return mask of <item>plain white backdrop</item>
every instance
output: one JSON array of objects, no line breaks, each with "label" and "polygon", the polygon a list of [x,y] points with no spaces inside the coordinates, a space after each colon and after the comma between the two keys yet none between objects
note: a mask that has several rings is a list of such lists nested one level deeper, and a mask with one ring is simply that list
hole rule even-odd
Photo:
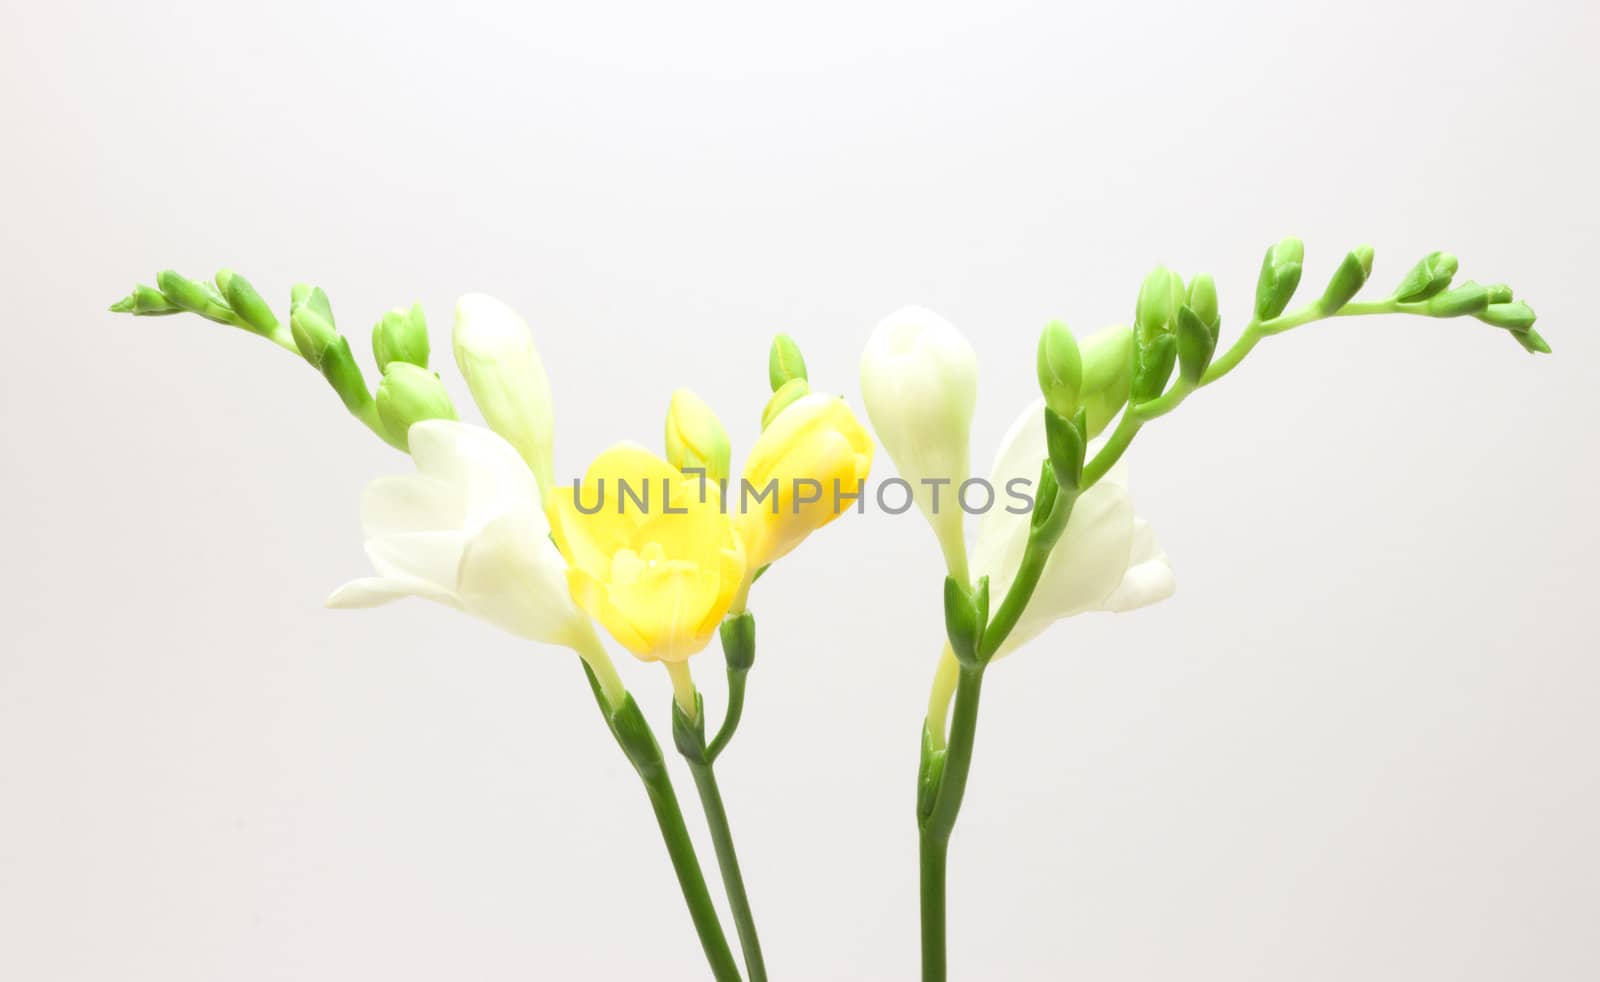
[{"label": "plain white backdrop", "polygon": [[[0,977],[20,980],[701,979],[704,967],[638,783],[602,728],[575,661],[419,601],[359,614],[320,608],[331,588],[365,571],[356,507],[366,481],[410,466],[348,418],[315,372],[259,339],[193,318],[133,321],[103,308],[160,269],[238,268],[283,308],[292,281],[320,282],[358,352],[383,309],[421,300],[443,353],[455,295],[488,290],[516,306],[532,324],[556,388],[559,477],[619,438],[655,444],[670,390],[690,385],[723,413],[740,453],[757,435],[769,336],[787,330],[803,343],[815,384],[859,401],[855,359],[875,320],[906,302],[932,306],[968,332],[982,359],[976,469],[1032,392],[1036,331],[1055,316],[1083,331],[1130,317],[1139,279],[1156,262],[1218,276],[1228,332],[1237,331],[1265,245],[1288,233],[1307,239],[1309,291],[1359,242],[1377,247],[1376,293],[1432,248],[1456,251],[1465,277],[1510,281],[1537,309],[1556,355],[1535,360],[1482,324],[1381,319],[1317,325],[1263,343],[1237,372],[1142,434],[1130,455],[1137,499],[1177,565],[1179,593],[1157,609],[1064,623],[990,674],[968,803],[952,845],[952,976],[961,979],[1591,979],[1600,974],[1595,614],[1597,137],[1599,15],[1585,2],[841,5],[29,4],[7,0],[0,42],[0,267],[6,308],[0,647]],[[743,729],[720,769],[774,978],[913,979],[917,948],[913,793],[918,727],[940,634],[938,550],[917,515],[847,517],[772,570],[753,596],[762,641]],[[666,737],[667,679],[618,651],[628,682]],[[720,654],[695,663],[717,715]],[[437,366],[475,420],[449,356]]]}]

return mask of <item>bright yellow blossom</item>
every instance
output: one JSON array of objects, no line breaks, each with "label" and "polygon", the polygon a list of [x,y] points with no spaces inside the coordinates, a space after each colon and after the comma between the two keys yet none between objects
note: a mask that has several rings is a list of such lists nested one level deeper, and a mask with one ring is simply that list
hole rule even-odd
[{"label": "bright yellow blossom", "polygon": [[580,488],[558,488],[552,510],[552,531],[569,565],[567,580],[573,600],[639,659],[678,663],[704,648],[717,629],[744,580],[745,560],[740,542],[715,493],[703,494],[704,485],[638,445],[623,443],[606,450],[590,465]]},{"label": "bright yellow blossom", "polygon": [[871,438],[844,401],[836,396],[813,392],[794,401],[772,418],[752,449],[744,469],[742,488],[729,490],[730,501],[738,493],[738,533],[743,542],[749,575],[793,550],[809,534],[857,505],[875,453]]}]

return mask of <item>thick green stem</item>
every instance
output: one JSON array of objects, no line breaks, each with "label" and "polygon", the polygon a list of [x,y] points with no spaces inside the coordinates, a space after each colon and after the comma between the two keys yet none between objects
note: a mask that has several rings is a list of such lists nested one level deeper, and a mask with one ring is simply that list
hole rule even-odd
[{"label": "thick green stem", "polygon": [[975,737],[983,671],[983,665],[961,666],[939,784],[931,809],[920,826],[922,957],[924,982],[943,982],[946,976],[946,870],[949,839],[962,803],[970,770]]},{"label": "thick green stem", "polygon": [[943,982],[947,976],[946,933],[946,872],[948,849],[948,837],[937,837],[924,828],[920,836],[920,865],[922,976],[924,982]]},{"label": "thick green stem", "polygon": [[708,761],[714,761],[731,740],[738,727],[742,715],[748,671],[742,669],[730,668],[727,673],[728,691],[728,703],[723,723],[707,748],[706,755]]},{"label": "thick green stem", "polygon": [[682,812],[664,766],[653,774],[641,773],[666,846],[692,919],[714,976],[720,982],[740,982],[741,976],[721,925],[686,827]]},{"label": "thick green stem", "polygon": [[749,982],[766,982],[767,977],[763,957],[747,892],[743,880],[725,808],[711,763],[698,763],[691,760],[689,765],[695,781],[714,845],[723,882],[736,925]]}]

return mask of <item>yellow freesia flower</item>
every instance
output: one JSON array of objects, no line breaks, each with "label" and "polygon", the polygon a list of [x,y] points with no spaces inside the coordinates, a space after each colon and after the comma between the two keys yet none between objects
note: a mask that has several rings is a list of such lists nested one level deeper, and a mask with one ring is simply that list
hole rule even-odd
[{"label": "yellow freesia flower", "polygon": [[874,450],[872,439],[841,397],[811,392],[788,405],[772,418],[752,449],[744,469],[742,488],[729,490],[730,500],[738,494],[738,532],[744,546],[749,576],[792,550],[809,534],[856,506],[871,466]]},{"label": "yellow freesia flower", "polygon": [[573,600],[641,660],[681,663],[707,645],[744,582],[745,559],[739,538],[715,494],[702,494],[702,484],[638,445],[623,443],[604,451],[590,466],[579,488],[558,488],[552,510],[552,532],[569,565],[567,580]]}]

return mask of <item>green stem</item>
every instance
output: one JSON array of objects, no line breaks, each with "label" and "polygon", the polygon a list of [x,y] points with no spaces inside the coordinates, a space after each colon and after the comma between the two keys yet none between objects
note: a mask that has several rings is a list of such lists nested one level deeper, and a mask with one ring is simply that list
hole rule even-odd
[{"label": "green stem", "polygon": [[714,761],[731,740],[738,727],[742,714],[745,697],[747,670],[731,668],[727,671],[728,693],[728,703],[723,723],[707,748],[706,755],[708,762]]},{"label": "green stem", "polygon": [[719,982],[742,982],[738,966],[719,920],[689,834],[659,746],[632,697],[624,691],[620,704],[612,704],[589,662],[580,660],[598,706],[612,734],[643,782],[693,923],[714,978]]},{"label": "green stem", "polygon": [[743,955],[749,982],[766,982],[767,977],[763,957],[747,892],[743,880],[725,808],[711,762],[699,763],[691,760],[689,766],[695,781],[711,835],[723,881],[733,915]]},{"label": "green stem", "polygon": [[922,974],[923,982],[942,982],[946,977],[946,871],[949,839],[962,803],[970,770],[975,737],[983,671],[983,664],[961,667],[941,776],[932,807],[920,826],[920,847]]}]

